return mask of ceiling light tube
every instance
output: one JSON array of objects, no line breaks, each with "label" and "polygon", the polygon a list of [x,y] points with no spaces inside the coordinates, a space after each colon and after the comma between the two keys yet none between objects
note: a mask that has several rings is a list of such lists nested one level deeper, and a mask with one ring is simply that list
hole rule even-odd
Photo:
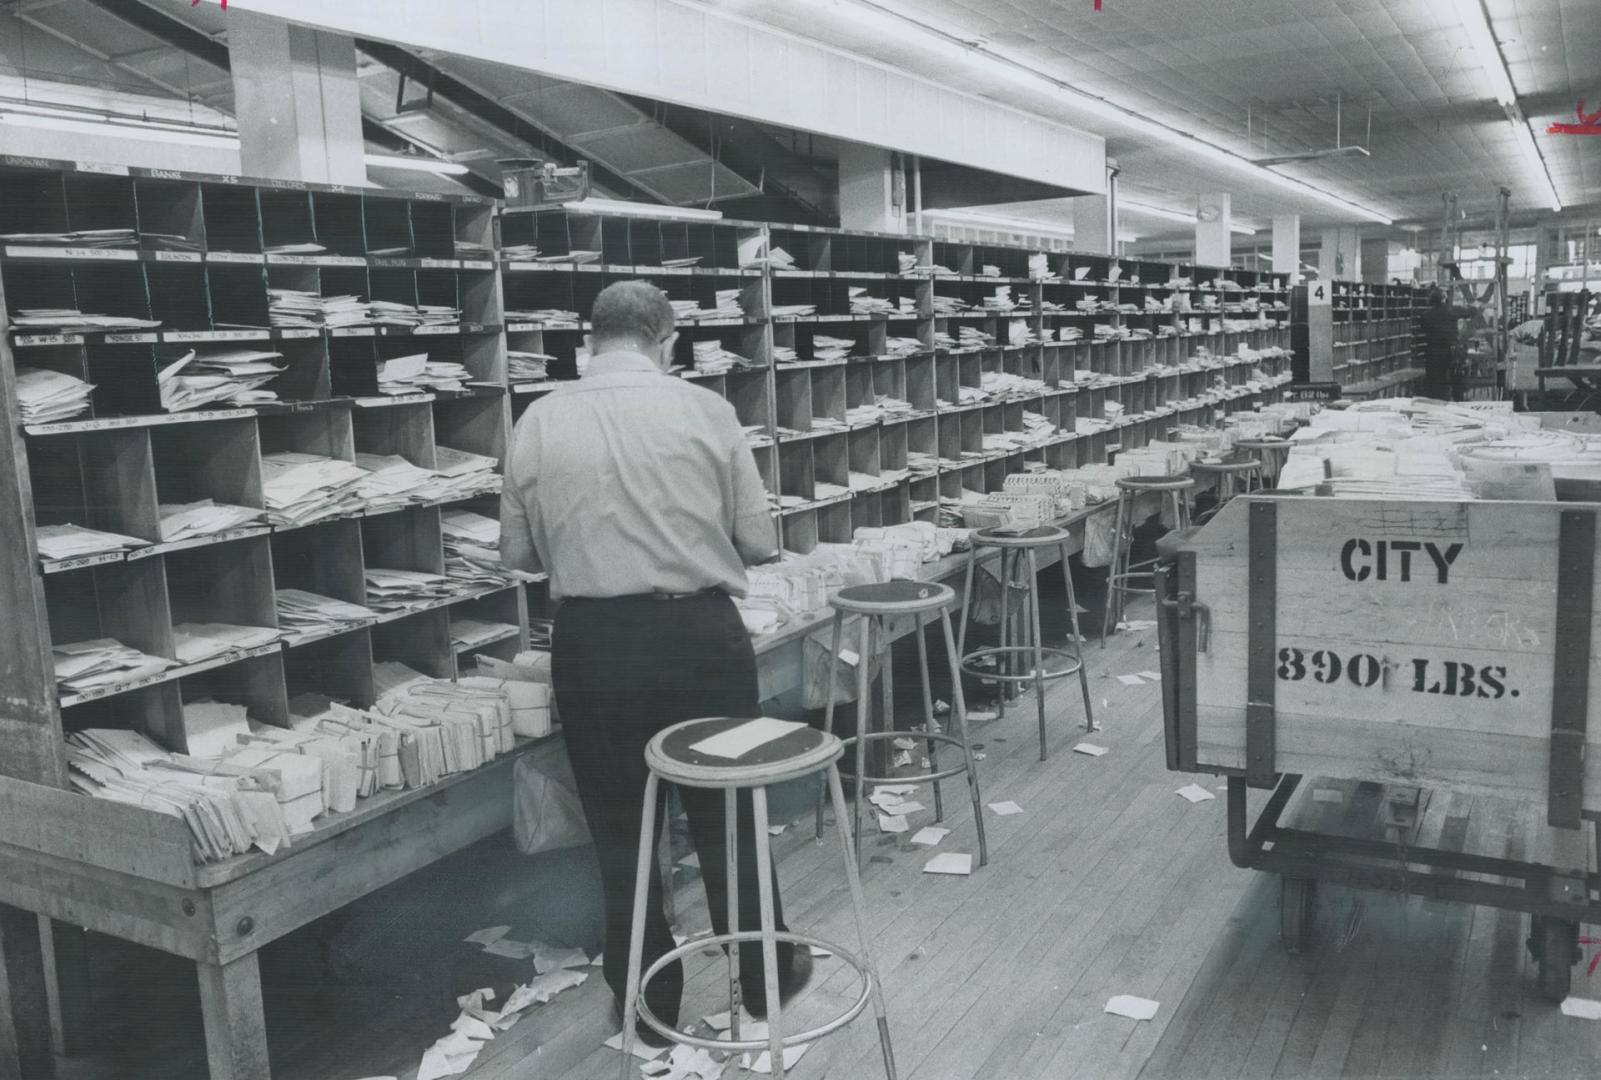
[{"label": "ceiling light tube", "polygon": [[188,145],[210,148],[239,150],[237,137],[222,133],[213,133],[199,130],[187,131],[172,127],[143,124],[124,124],[109,120],[96,120],[73,118],[64,116],[4,111],[0,113],[0,124],[103,137],[118,137],[169,144]]},{"label": "ceiling light tube", "polygon": [[[1038,219],[1022,218],[976,211],[956,209],[935,209],[922,211],[925,219],[961,227],[1071,240],[1075,239],[1075,230]],[[1118,238],[1120,242],[1136,242],[1139,238],[1133,234],[1119,231]]]},{"label": "ceiling light tube", "polygon": [[364,159],[366,166],[425,172],[449,176],[466,174],[470,171],[467,166],[451,161],[416,155],[398,155],[366,153]]},{"label": "ceiling light tube", "polygon": [[1196,220],[1195,214],[1191,212],[1184,212],[1124,199],[1120,199],[1119,204],[1121,208],[1138,213],[1186,224],[1193,224]]},{"label": "ceiling light tube", "polygon": [[642,203],[591,197],[583,200],[565,203],[563,208],[580,213],[602,213],[641,217],[694,221],[715,221],[723,219],[724,215],[721,211],[696,208]]},{"label": "ceiling light tube", "polygon": [[917,31],[919,43],[933,48],[956,62],[983,66],[985,70],[1036,92],[1045,84],[1065,95],[1073,106],[1132,128],[1153,139],[1305,197],[1312,198],[1343,211],[1385,225],[1393,224],[1392,218],[1309,183],[1265,168],[1238,154],[1172,126],[1148,118],[1131,109],[1089,93],[1032,66],[990,49],[985,43],[969,41],[871,0],[810,0],[813,4],[874,30],[888,40],[905,40],[908,28]]}]

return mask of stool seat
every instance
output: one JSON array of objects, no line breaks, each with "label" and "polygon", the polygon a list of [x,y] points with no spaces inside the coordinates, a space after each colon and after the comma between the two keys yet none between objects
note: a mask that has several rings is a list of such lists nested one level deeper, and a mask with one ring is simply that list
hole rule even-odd
[{"label": "stool seat", "polygon": [[1251,450],[1288,450],[1294,445],[1290,440],[1286,439],[1270,437],[1263,438],[1236,440],[1234,444],[1236,448]]},{"label": "stool seat", "polygon": [[860,614],[906,614],[933,611],[949,606],[955,599],[955,592],[944,584],[904,579],[895,579],[887,582],[850,586],[840,589],[830,597],[829,602],[837,610]]},{"label": "stool seat", "polygon": [[1069,532],[1058,527],[1041,525],[1019,532],[1010,532],[993,528],[983,528],[970,533],[972,543],[986,546],[1020,548],[1054,546],[1062,544],[1069,539]]},{"label": "stool seat", "polygon": [[1187,476],[1143,476],[1119,478],[1114,482],[1120,490],[1132,492],[1174,492],[1192,489],[1195,485],[1194,478]]},{"label": "stool seat", "polygon": [[1248,458],[1244,460],[1212,462],[1199,461],[1192,463],[1192,470],[1221,474],[1246,474],[1261,469],[1262,465],[1259,459]]},{"label": "stool seat", "polygon": [[692,749],[698,742],[749,723],[751,718],[697,718],[670,726],[653,737],[645,749],[646,765],[671,782],[695,787],[732,788],[767,785],[814,774],[844,754],[840,738],[808,726],[791,730],[775,740],[756,746],[735,760],[711,755]]}]

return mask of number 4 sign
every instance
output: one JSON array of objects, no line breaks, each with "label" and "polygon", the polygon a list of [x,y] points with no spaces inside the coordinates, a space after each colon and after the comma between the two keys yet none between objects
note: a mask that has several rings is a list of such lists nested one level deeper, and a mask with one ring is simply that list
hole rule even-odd
[{"label": "number 4 sign", "polygon": [[1323,307],[1332,305],[1331,289],[1328,283],[1322,282],[1313,282],[1308,285],[1308,307]]}]

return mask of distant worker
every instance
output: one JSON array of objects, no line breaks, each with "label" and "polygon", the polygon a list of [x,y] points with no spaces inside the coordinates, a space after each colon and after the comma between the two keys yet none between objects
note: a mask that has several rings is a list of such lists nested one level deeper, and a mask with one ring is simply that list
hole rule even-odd
[{"label": "distant worker", "polygon": [[1459,319],[1477,317],[1477,308],[1451,305],[1444,289],[1436,286],[1429,292],[1429,307],[1420,318],[1424,341],[1425,377],[1416,386],[1418,395],[1446,401],[1462,401],[1465,396],[1467,369],[1466,360],[1459,337]]}]

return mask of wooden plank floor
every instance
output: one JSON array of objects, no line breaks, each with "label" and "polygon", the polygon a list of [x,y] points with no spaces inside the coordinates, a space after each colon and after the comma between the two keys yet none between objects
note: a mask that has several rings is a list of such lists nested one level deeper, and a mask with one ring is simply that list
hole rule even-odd
[{"label": "wooden plank floor", "polygon": [[[1564,1017],[1534,994],[1522,916],[1378,893],[1323,890],[1313,951],[1292,957],[1279,945],[1278,880],[1230,866],[1224,839],[1224,798],[1192,805],[1173,793],[1192,779],[1216,791],[1218,780],[1166,772],[1158,685],[1124,686],[1115,676],[1158,668],[1153,631],[1124,634],[1087,650],[1104,758],[1069,752],[1084,736],[1077,685],[1064,679],[1048,695],[1051,758],[1039,763],[1032,697],[977,727],[985,802],[1016,800],[1025,813],[1001,818],[986,809],[991,864],[965,879],[927,875],[920,868],[936,851],[977,851],[961,781],[946,783],[946,825],[954,831],[935,849],[914,848],[904,837],[868,836],[865,882],[869,942],[886,988],[897,1065],[905,1080],[1286,1078],[1317,1077],[1592,1077],[1601,1067],[1601,1024]],[[479,872],[458,864],[439,870],[449,888],[429,896],[421,876],[388,889],[377,908],[388,915],[415,908],[410,938],[438,922],[423,970],[406,969],[387,985],[369,970],[350,986],[318,989],[317,1006],[273,1028],[275,1075],[293,1080],[341,1080],[378,1075],[413,1080],[422,1049],[449,1029],[455,992],[529,977],[532,965],[484,957],[459,939],[537,885],[479,861]],[[611,993],[596,970],[586,984],[531,1012],[482,1053],[468,1080],[577,1080],[617,1076],[618,1056],[599,1045],[611,1032]],[[790,926],[854,949],[857,940],[833,827],[818,844],[804,812],[775,843]],[[1535,810],[1436,792],[1416,842],[1516,857],[1531,842]],[[798,1080],[855,1080],[883,1075],[875,1029],[869,1017],[814,1045],[791,1074]],[[838,960],[824,959],[793,1011],[794,1022],[810,1026],[853,1001],[855,982]],[[69,1070],[68,1077],[195,1077],[196,1029],[180,1027],[157,1066]],[[685,1021],[727,1008],[721,957],[703,952],[687,963]],[[1353,827],[1374,808],[1352,784],[1342,806],[1312,804],[1308,781],[1289,816],[1327,828]],[[1161,1008],[1150,1023],[1108,1016],[1102,1006],[1116,993],[1154,998]],[[699,885],[680,890],[681,924],[690,931],[707,926]],[[1580,968],[1575,969],[1575,993],[1601,997]],[[474,880],[498,902],[473,907]],[[912,830],[932,822],[932,811],[913,816]],[[583,944],[584,929],[576,923],[566,943]],[[593,874],[570,860],[564,874]]]}]

